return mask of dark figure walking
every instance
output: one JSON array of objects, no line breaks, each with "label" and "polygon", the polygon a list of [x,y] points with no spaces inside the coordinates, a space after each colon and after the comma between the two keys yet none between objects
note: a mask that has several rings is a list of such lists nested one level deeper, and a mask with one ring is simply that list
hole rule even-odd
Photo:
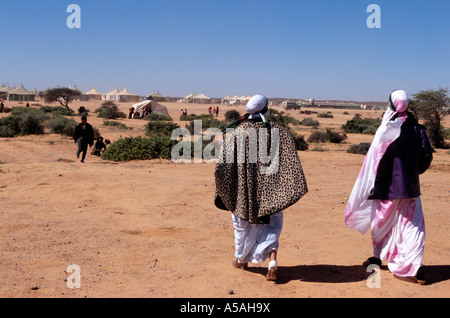
[{"label": "dark figure walking", "polygon": [[81,119],[81,123],[77,124],[74,135],[74,142],[78,144],[77,157],[78,159],[81,152],[82,154],[81,162],[84,162],[86,155],[88,145],[92,147],[94,139],[94,133],[93,128],[87,121],[87,117],[82,115]]}]

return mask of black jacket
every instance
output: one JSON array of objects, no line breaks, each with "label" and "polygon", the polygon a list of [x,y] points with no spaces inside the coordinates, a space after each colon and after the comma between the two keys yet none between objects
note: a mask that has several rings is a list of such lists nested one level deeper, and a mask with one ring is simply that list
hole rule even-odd
[{"label": "black jacket", "polygon": [[402,125],[400,135],[387,149],[378,167],[376,176],[375,185],[369,198],[370,199],[388,200],[399,199],[415,198],[421,195],[420,189],[419,175],[425,172],[429,167],[433,158],[433,150],[428,138],[425,127],[417,123],[412,114],[408,112],[408,118]]},{"label": "black jacket", "polygon": [[79,141],[79,140],[84,143],[88,144],[91,146],[93,145],[94,137],[94,131],[92,126],[88,123],[86,123],[86,125],[84,129],[82,123],[79,123],[75,128],[74,139],[75,141]]}]

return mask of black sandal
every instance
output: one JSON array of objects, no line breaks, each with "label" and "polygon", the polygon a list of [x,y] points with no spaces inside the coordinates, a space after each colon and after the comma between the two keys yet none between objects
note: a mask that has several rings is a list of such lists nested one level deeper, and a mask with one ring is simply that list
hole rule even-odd
[{"label": "black sandal", "polygon": [[374,257],[370,257],[365,261],[363,262],[363,266],[368,266],[372,264],[373,264],[377,265],[381,267],[382,265],[382,261],[378,258]]}]

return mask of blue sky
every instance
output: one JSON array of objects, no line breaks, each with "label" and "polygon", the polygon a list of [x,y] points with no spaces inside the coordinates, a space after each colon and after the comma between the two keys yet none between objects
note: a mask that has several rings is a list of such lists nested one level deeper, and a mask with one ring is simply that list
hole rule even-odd
[{"label": "blue sky", "polygon": [[[205,94],[212,97],[261,94],[271,97],[333,99],[364,101],[384,101],[393,89],[402,88],[413,94],[422,89],[450,88],[450,1],[446,0],[277,0],[157,0],[70,0],[2,0],[2,13],[0,21],[0,82],[18,86],[21,82],[28,89],[75,85],[85,92],[94,86],[103,93],[125,87],[133,93],[144,95],[157,90],[168,96],[185,96],[193,92]],[[69,29],[66,24],[68,4],[79,4],[81,11],[81,29]],[[381,7],[381,29],[369,29],[365,22],[370,15],[365,9],[373,3]]]}]

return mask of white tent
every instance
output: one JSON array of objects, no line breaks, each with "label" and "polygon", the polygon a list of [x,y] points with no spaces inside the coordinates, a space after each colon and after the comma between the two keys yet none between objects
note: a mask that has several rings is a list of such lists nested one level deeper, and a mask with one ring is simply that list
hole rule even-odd
[{"label": "white tent", "polygon": [[92,88],[92,89],[84,93],[82,97],[85,97],[81,99],[92,100],[101,100],[103,94],[97,91],[95,87]]},{"label": "white tent", "polygon": [[211,98],[202,93],[198,95],[197,95],[193,98],[194,102],[199,103],[209,103],[211,102]]},{"label": "white tent", "polygon": [[115,89],[112,91],[108,93],[102,95],[102,100],[113,101],[119,101],[119,92],[116,86]]},{"label": "white tent", "polygon": [[151,113],[152,112],[157,113],[163,115],[164,115],[170,118],[170,116],[166,107],[152,100],[147,100],[133,105],[132,108],[134,109],[134,113],[138,112],[142,114],[144,109],[146,106],[150,106]]},{"label": "white tent", "polygon": [[124,88],[121,92],[118,93],[118,97],[119,95],[118,101],[123,102],[136,102],[140,101],[140,97],[137,95],[131,93],[126,89],[128,88]]},{"label": "white tent", "polygon": [[183,98],[183,102],[188,103],[192,103],[194,102],[194,98],[198,95],[196,94],[192,93],[187,96]]}]

